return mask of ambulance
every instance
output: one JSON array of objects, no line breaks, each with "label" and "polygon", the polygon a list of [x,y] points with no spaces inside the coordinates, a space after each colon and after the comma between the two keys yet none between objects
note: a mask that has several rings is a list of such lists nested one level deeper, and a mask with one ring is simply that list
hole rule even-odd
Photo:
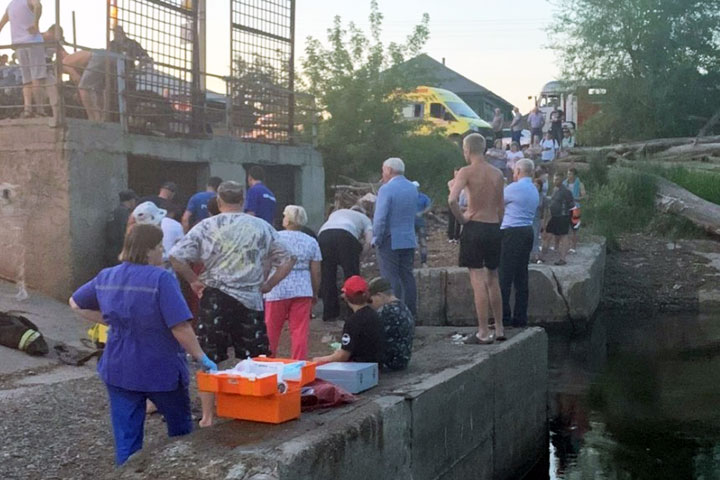
[{"label": "ambulance", "polygon": [[429,134],[436,128],[442,128],[450,139],[460,144],[464,137],[472,133],[480,133],[492,142],[493,136],[491,125],[479,117],[462,99],[452,92],[438,88],[426,86],[419,86],[413,91],[402,96],[405,101],[402,110],[402,116],[405,120],[423,122],[417,129],[418,134]]}]

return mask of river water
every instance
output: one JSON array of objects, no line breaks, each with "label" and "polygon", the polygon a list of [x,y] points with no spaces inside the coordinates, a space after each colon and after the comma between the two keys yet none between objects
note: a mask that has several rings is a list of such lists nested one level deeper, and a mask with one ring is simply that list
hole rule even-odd
[{"label": "river water", "polygon": [[549,404],[550,436],[548,461],[528,476],[527,480],[595,479],[620,480],[720,480],[720,317],[689,315],[668,315],[651,318],[606,316],[601,313],[587,328],[574,331],[568,328],[549,330]]}]

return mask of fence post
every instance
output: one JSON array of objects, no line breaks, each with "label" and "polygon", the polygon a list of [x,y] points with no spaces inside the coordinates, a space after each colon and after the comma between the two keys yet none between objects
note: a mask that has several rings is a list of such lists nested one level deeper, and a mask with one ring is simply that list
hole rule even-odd
[{"label": "fence post", "polygon": [[65,117],[64,92],[62,80],[63,71],[62,50],[62,39],[60,35],[60,0],[55,0],[55,30],[56,52],[55,73],[56,79],[54,89],[55,87],[57,99],[55,111],[52,113],[57,116],[54,120],[55,125],[58,126],[65,124]]},{"label": "fence post", "polygon": [[128,121],[127,112],[126,93],[125,62],[121,55],[114,60],[117,62],[117,80],[118,102],[118,109],[121,128],[124,133],[128,133]]}]

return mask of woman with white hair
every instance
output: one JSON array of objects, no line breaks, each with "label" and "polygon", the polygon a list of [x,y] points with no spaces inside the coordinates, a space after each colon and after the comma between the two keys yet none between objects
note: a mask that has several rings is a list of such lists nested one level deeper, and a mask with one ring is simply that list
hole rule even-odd
[{"label": "woman with white hair", "polygon": [[311,309],[317,299],[321,277],[321,264],[322,258],[318,242],[310,236],[301,231],[307,222],[307,214],[303,207],[295,205],[287,205],[283,212],[283,226],[285,230],[278,232],[280,239],[291,255],[297,259],[291,272],[265,296],[265,319],[270,350],[277,357],[278,345],[283,326],[288,321],[291,337],[291,355],[293,359],[302,360],[306,359]]}]

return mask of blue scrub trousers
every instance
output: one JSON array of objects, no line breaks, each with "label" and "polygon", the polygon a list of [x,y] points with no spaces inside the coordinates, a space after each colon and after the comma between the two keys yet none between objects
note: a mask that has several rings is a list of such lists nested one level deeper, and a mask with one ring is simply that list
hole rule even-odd
[{"label": "blue scrub trousers", "polygon": [[116,454],[116,465],[121,465],[134,453],[142,448],[144,432],[144,422],[146,414],[146,400],[150,399],[157,407],[159,412],[165,417],[169,437],[189,434],[193,429],[188,388],[178,381],[178,387],[175,391],[163,392],[142,392],[132,391],[106,384],[110,401],[110,411],[114,437]]}]

